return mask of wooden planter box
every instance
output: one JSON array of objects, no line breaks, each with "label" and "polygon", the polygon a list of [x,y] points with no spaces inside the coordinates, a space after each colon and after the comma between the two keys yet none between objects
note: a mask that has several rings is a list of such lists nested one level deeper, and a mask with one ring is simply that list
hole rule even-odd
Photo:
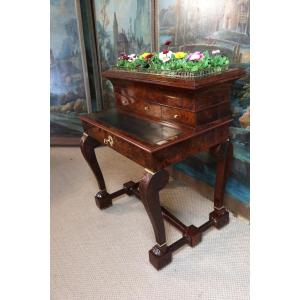
[{"label": "wooden planter box", "polygon": [[116,102],[116,107],[120,110],[174,126],[192,129],[198,129],[220,120],[231,119],[230,100],[231,89],[234,81],[246,74],[244,70],[235,68],[216,75],[195,79],[185,79],[169,77],[161,75],[143,73],[139,72],[111,70],[103,72],[102,76],[110,80],[114,87],[114,91]]}]

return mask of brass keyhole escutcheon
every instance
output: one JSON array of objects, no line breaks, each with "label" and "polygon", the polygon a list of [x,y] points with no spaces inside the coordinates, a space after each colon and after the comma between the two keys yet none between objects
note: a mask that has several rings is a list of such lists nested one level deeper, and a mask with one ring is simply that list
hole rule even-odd
[{"label": "brass keyhole escutcheon", "polygon": [[175,114],[174,117],[176,119],[178,119],[180,116],[181,115]]},{"label": "brass keyhole escutcheon", "polygon": [[146,111],[150,110],[150,107],[149,106],[145,106],[144,109]]},{"label": "brass keyhole escutcheon", "polygon": [[104,144],[108,144],[112,147],[114,142],[112,137],[109,135],[107,139],[104,138]]}]

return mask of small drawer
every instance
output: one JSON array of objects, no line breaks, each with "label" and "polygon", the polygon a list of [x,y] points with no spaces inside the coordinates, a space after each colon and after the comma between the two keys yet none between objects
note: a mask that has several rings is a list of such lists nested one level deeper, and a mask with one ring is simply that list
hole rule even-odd
[{"label": "small drawer", "polygon": [[197,118],[195,113],[189,111],[178,109],[171,108],[167,107],[162,107],[162,119],[167,121],[177,123],[184,124],[190,126],[196,126],[196,120]]},{"label": "small drawer", "polygon": [[117,98],[117,104],[120,109],[130,112],[134,112],[145,116],[149,116],[157,119],[161,119],[161,106],[158,104],[156,104],[140,100],[137,100],[133,98],[121,96],[122,97]]},{"label": "small drawer", "polygon": [[156,118],[161,118],[161,106],[159,105],[146,102],[140,101],[141,102],[137,102],[137,106],[136,107],[137,111],[144,115],[150,116]]}]

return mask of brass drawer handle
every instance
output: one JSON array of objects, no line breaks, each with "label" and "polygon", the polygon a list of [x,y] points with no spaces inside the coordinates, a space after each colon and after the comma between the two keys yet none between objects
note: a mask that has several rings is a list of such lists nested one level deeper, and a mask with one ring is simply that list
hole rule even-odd
[{"label": "brass drawer handle", "polygon": [[104,144],[108,144],[112,147],[114,142],[112,137],[109,135],[107,139],[104,138]]},{"label": "brass drawer handle", "polygon": [[181,115],[175,114],[174,117],[176,119],[178,119],[180,116]]},{"label": "brass drawer handle", "polygon": [[150,107],[149,106],[145,106],[144,109],[145,111],[150,110]]}]

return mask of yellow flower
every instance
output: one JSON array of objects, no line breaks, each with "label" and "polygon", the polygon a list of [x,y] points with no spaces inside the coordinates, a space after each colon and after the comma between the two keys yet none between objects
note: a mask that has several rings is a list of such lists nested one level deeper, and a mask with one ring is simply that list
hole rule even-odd
[{"label": "yellow flower", "polygon": [[148,53],[146,52],[139,56],[139,59],[146,59],[144,58],[150,54],[152,53]]},{"label": "yellow flower", "polygon": [[179,59],[184,58],[187,54],[188,53],[182,52],[176,52],[175,54],[175,58]]}]

